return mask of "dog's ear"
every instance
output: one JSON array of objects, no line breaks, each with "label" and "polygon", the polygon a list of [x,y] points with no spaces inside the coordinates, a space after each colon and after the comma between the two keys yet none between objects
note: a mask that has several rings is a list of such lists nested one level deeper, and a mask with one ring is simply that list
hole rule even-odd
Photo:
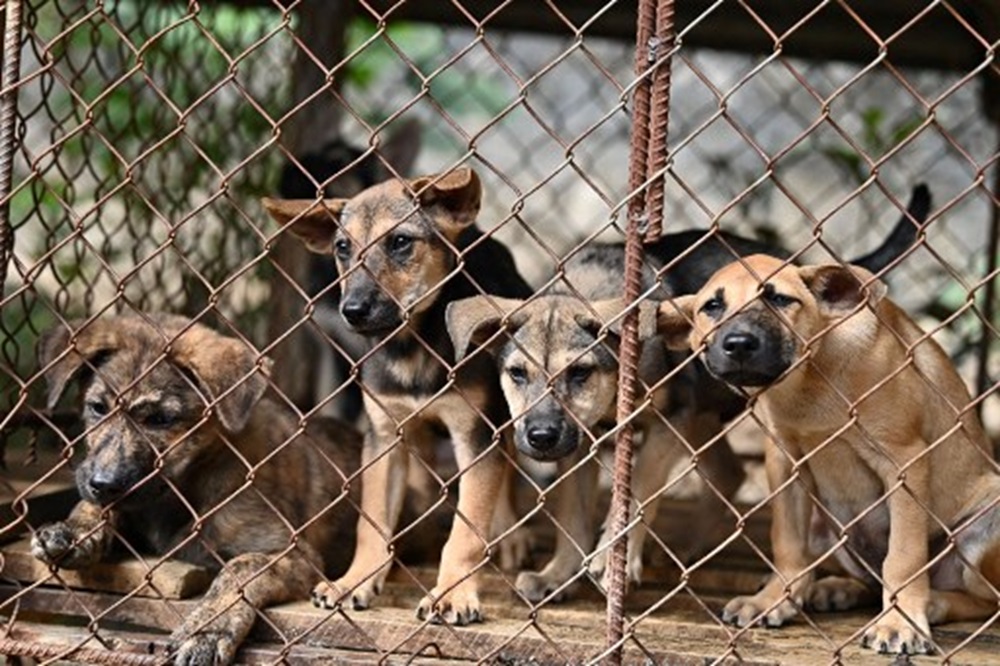
[{"label": "dog's ear", "polygon": [[[625,309],[623,299],[617,298],[593,302],[589,306],[599,318],[595,319],[587,315],[579,315],[576,322],[583,328],[591,332],[597,337],[603,329],[620,338]],[[656,305],[647,301],[639,302],[638,311],[638,337],[640,341],[644,341],[656,335]]]},{"label": "dog's ear", "polygon": [[339,218],[347,199],[325,199],[321,201],[306,199],[277,199],[265,197],[260,200],[266,211],[282,226],[290,225],[287,230],[300,239],[310,251],[320,254],[333,254],[333,238],[339,226]]},{"label": "dog's ear", "polygon": [[92,368],[100,363],[100,359],[120,349],[123,341],[119,334],[120,328],[115,325],[115,318],[95,320],[83,326],[83,320],[71,322],[69,328],[59,326],[43,333],[38,342],[38,356],[40,365],[43,369],[47,387],[46,403],[49,410],[54,409],[70,381],[84,368]]},{"label": "dog's ear", "polygon": [[690,337],[694,315],[695,295],[687,295],[664,301],[660,304],[657,313],[656,325],[657,331],[662,337],[667,348],[679,351],[690,349]]},{"label": "dog's ear", "polygon": [[[462,360],[468,353],[473,345],[481,346],[495,336],[501,328],[505,317],[523,305],[523,301],[483,296],[475,296],[450,303],[446,310],[446,326],[454,347],[456,362]],[[515,321],[510,324],[516,325]]]},{"label": "dog's ear", "polygon": [[853,309],[866,300],[872,305],[877,304],[886,294],[887,286],[862,267],[832,264],[830,265],[807,266],[799,269],[799,275],[822,309],[835,313]]},{"label": "dog's ear", "polygon": [[421,206],[430,210],[437,208],[443,211],[445,215],[437,216],[437,220],[444,225],[445,231],[456,233],[474,223],[480,209],[482,197],[482,185],[479,177],[475,171],[468,167],[461,167],[442,175],[420,177],[410,181],[409,185],[415,194]]},{"label": "dog's ear", "polygon": [[207,327],[196,324],[178,337],[171,345],[171,362],[191,375],[208,398],[215,401],[214,410],[216,417],[225,430],[234,434],[244,430],[253,408],[265,392],[271,363],[269,359],[261,359],[242,341],[222,335]]}]

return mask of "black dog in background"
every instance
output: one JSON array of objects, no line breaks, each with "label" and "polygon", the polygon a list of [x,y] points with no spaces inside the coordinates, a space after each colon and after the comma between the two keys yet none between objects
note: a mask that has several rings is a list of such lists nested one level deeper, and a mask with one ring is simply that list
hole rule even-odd
[{"label": "black dog in background", "polygon": [[[377,152],[368,154],[340,138],[329,142],[320,148],[286,163],[282,168],[278,189],[281,197],[288,199],[307,199],[321,196],[326,197],[349,198],[367,188],[396,174],[403,176],[410,174],[420,148],[420,124],[414,121],[401,123],[379,146]],[[310,357],[318,360],[308,366],[312,374],[307,380],[312,392],[308,404],[297,405],[302,409],[311,409],[324,400],[330,392],[346,383],[324,412],[352,423],[357,421],[362,411],[361,390],[354,381],[349,381],[351,367],[363,352],[363,339],[347,327],[339,313],[340,291],[335,263],[310,253],[308,292],[315,305],[313,318],[318,328],[308,339]]]}]

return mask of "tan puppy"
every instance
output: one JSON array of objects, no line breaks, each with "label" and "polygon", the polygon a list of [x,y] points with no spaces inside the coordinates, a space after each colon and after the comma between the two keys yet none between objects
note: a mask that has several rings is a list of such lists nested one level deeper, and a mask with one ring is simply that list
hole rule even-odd
[{"label": "tan puppy", "polygon": [[[773,496],[772,540],[776,573],[759,593],[730,601],[723,618],[742,626],[757,622],[778,627],[807,603],[818,609],[845,609],[860,603],[866,590],[882,588],[883,611],[865,632],[863,643],[881,652],[925,653],[931,650],[930,624],[987,617],[997,612],[1000,575],[1000,479],[982,429],[970,408],[970,395],[943,350],[885,295],[886,287],[864,269],[834,265],[794,267],[775,257],[756,255],[720,269],[696,295],[661,305],[658,326],[673,347],[686,344],[699,352],[713,375],[755,396],[754,409],[773,439],[766,448],[766,469]],[[826,544],[824,556],[833,552],[853,577],[815,580],[816,558],[810,554],[810,518],[823,519],[841,541],[835,551]]]}]

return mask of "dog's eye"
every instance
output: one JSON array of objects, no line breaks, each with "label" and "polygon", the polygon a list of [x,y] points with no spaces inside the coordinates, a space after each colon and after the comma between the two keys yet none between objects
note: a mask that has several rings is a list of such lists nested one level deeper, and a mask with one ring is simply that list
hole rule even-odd
[{"label": "dog's eye", "polygon": [[592,366],[580,365],[569,367],[566,373],[568,382],[575,385],[582,385],[590,378],[593,373],[594,369]]},{"label": "dog's eye", "polygon": [[512,366],[507,368],[507,374],[514,383],[520,385],[527,382],[527,373],[526,369],[520,366]]},{"label": "dog's eye", "polygon": [[389,237],[389,249],[394,254],[404,254],[408,252],[412,249],[415,240],[409,236],[398,234]]},{"label": "dog's eye", "polygon": [[334,241],[334,250],[337,257],[341,259],[349,259],[351,252],[351,244],[346,238],[339,238]]},{"label": "dog's eye", "polygon": [[85,411],[90,416],[99,418],[108,414],[109,410],[109,405],[103,401],[94,399],[86,401],[85,406]]},{"label": "dog's eye", "polygon": [[800,303],[799,299],[783,294],[778,293],[771,291],[765,291],[764,296],[764,300],[771,305],[778,308],[784,308],[796,303]]},{"label": "dog's eye", "polygon": [[722,313],[725,309],[725,302],[719,297],[713,297],[707,301],[701,306],[700,311],[710,317],[716,317]]},{"label": "dog's eye", "polygon": [[147,427],[156,428],[164,428],[173,425],[176,421],[176,417],[172,414],[162,411],[153,411],[142,418],[143,422]]}]

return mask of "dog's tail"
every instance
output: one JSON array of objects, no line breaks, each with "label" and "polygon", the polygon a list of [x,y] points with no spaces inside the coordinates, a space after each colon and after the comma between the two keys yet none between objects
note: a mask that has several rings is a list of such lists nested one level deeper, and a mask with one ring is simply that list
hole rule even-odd
[{"label": "dog's tail", "polygon": [[876,274],[883,270],[910,248],[916,239],[919,225],[924,224],[931,209],[932,199],[930,191],[926,184],[920,183],[913,188],[907,209],[884,242],[877,248],[871,252],[849,262],[864,268]]}]

